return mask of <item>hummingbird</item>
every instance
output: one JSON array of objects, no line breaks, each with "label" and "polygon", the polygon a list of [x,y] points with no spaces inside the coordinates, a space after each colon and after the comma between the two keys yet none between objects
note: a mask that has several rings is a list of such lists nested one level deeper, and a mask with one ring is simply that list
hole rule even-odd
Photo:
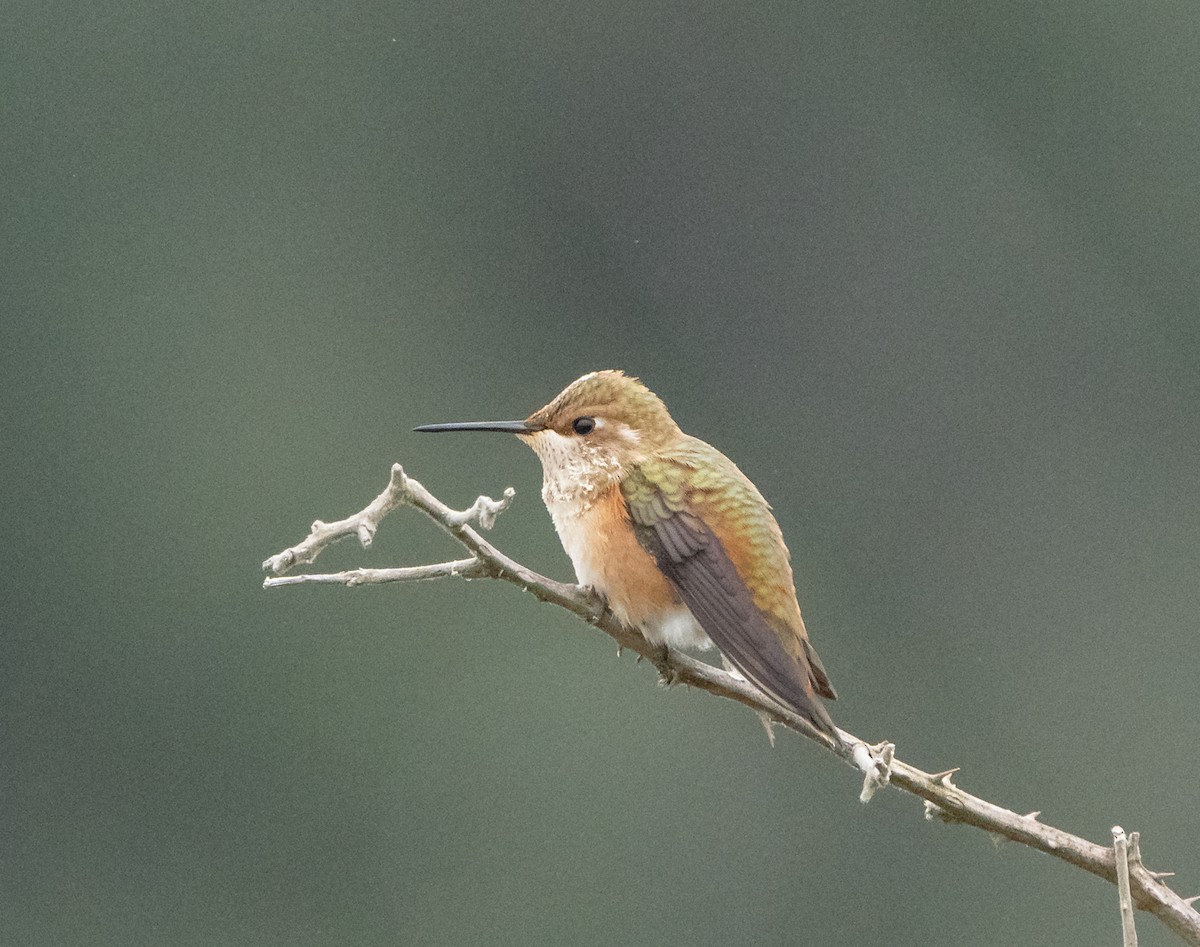
[{"label": "hummingbird", "polygon": [[680,430],[662,400],[637,379],[614,369],[585,374],[524,420],[446,423],[417,426],[417,432],[486,431],[512,434],[535,450],[544,470],[543,499],[580,585],[592,587],[619,621],[640,631],[651,645],[662,648],[718,649],[726,665],[838,743],[837,731],[821,698],[836,699],[836,693],[806,631],[797,599],[789,553],[768,502],[734,462],[709,444]]}]

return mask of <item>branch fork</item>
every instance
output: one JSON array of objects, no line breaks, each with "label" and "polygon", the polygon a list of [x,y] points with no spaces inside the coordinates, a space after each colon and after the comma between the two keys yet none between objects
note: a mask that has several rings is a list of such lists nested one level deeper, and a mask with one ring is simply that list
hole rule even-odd
[{"label": "branch fork", "polygon": [[[895,746],[887,742],[872,744],[840,729],[836,741],[812,727],[808,721],[778,705],[747,681],[683,653],[653,647],[636,631],[620,624],[593,590],[547,578],[509,558],[481,536],[476,529],[489,530],[514,497],[512,487],[505,490],[500,501],[482,495],[463,511],[450,509],[394,463],[387,487],[362,511],[334,523],[314,522],[306,539],[264,560],[265,589],[298,584],[339,584],[347,586],[451,578],[495,578],[514,584],[539,599],[562,607],[615,639],[620,652],[626,648],[651,661],[666,682],[683,684],[743,704],[760,716],[773,742],[775,725],[783,725],[822,745],[864,775],[860,799],[866,803],[879,789],[892,785],[924,800],[926,818],[975,826],[1002,840],[1012,840],[1067,862],[1118,885],[1126,947],[1130,944],[1133,907],[1153,913],[1186,943],[1200,947],[1200,914],[1193,905],[1200,897],[1183,899],[1163,882],[1172,872],[1151,872],[1142,865],[1138,833],[1130,833],[1121,849],[1115,826],[1113,846],[1102,846],[1039,821],[1038,810],[1022,815],[968,793],[951,781],[958,768],[928,774],[895,757]],[[381,520],[399,506],[411,506],[425,514],[467,549],[469,558],[413,567],[353,570],[328,574],[307,573],[284,575],[296,566],[311,564],[327,546],[354,535],[365,549],[370,546]]]}]

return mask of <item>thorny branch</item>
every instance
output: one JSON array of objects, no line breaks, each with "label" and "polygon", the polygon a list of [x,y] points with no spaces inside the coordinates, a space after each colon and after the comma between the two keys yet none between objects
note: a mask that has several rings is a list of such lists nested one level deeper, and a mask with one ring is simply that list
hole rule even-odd
[{"label": "thorny branch", "polygon": [[[1039,811],[1021,815],[966,792],[952,781],[955,769],[929,774],[894,757],[894,744],[872,745],[840,729],[837,745],[802,718],[781,707],[743,679],[684,654],[652,647],[639,633],[620,624],[591,590],[549,579],[512,560],[486,541],[470,523],[475,520],[486,531],[515,495],[510,487],[499,502],[482,496],[468,509],[454,512],[395,464],[387,488],[361,512],[334,523],[314,522],[304,541],[265,560],[262,568],[271,575],[264,582],[264,588],[305,583],[356,585],[452,577],[501,579],[519,586],[540,600],[563,607],[612,637],[621,649],[628,649],[653,662],[666,682],[683,684],[741,703],[756,712],[768,726],[779,723],[818,742],[865,775],[861,799],[866,803],[876,790],[890,784],[924,799],[926,819],[970,825],[1051,855],[1117,885],[1119,876],[1116,847],[1102,846],[1039,821]],[[402,504],[421,510],[469,551],[470,558],[410,568],[359,569],[333,574],[281,575],[296,565],[312,563],[324,548],[352,534],[368,547],[383,517]],[[1183,899],[1162,880],[1173,873],[1149,871],[1142,862],[1137,832],[1127,838],[1128,891],[1135,907],[1154,914],[1186,943],[1200,947],[1200,914],[1194,906],[1198,898]]]}]

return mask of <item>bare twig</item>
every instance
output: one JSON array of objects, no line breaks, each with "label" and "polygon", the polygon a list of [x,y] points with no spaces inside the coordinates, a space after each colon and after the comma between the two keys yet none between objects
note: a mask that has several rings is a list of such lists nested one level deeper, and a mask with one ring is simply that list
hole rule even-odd
[{"label": "bare twig", "polygon": [[[1138,940],[1135,927],[1134,912],[1130,881],[1129,862],[1129,841],[1121,825],[1112,827],[1114,858],[1116,872],[1123,941],[1123,947],[1137,947]],[[1133,839],[1137,839],[1137,833],[1133,833]]]},{"label": "bare twig", "polygon": [[[470,524],[473,519],[486,530],[512,498],[511,488],[499,502],[482,496],[464,511],[454,511],[442,503],[395,464],[387,489],[361,512],[332,524],[314,523],[306,540],[264,561],[263,568],[272,575],[264,581],[265,588],[301,582],[357,585],[458,576],[499,578],[519,586],[540,600],[563,607],[616,640],[619,651],[626,648],[654,663],[664,678],[746,705],[766,722],[784,725],[821,744],[864,774],[862,800],[866,802],[880,788],[891,784],[924,800],[927,819],[970,825],[1053,856],[1115,884],[1122,866],[1127,871],[1132,905],[1155,915],[1186,943],[1200,947],[1200,912],[1163,883],[1169,873],[1148,871],[1142,863],[1137,833],[1129,834],[1127,859],[1118,859],[1114,847],[1102,846],[1039,821],[1040,811],[1022,815],[965,792],[951,780],[957,769],[927,773],[894,757],[894,746],[885,742],[872,745],[840,729],[836,743],[799,716],[782,708],[742,678],[676,651],[666,652],[649,644],[637,631],[622,626],[591,590],[549,579],[510,559],[489,543]],[[404,569],[362,569],[327,575],[281,576],[296,564],[311,563],[325,547],[349,535],[357,535],[364,546],[368,546],[382,517],[404,503],[419,509],[470,551],[470,559]]]},{"label": "bare twig", "polygon": [[404,477],[402,468],[397,463],[392,469],[390,481],[387,488],[367,507],[350,517],[328,524],[318,520],[313,522],[309,535],[302,542],[271,557],[263,563],[264,570],[278,575],[299,564],[312,563],[324,548],[350,535],[356,535],[364,548],[370,547],[380,520],[405,500]]},{"label": "bare twig", "polygon": [[421,581],[448,577],[481,578],[488,574],[486,568],[474,558],[413,567],[387,568],[361,568],[328,574],[303,573],[295,575],[280,576],[264,580],[264,587],[306,584],[339,584],[351,587],[358,585]]}]

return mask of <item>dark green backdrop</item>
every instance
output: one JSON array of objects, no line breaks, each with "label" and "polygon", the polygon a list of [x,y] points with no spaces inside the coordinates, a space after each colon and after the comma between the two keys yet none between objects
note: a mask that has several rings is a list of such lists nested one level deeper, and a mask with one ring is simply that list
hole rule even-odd
[{"label": "dark green backdrop", "polygon": [[[260,560],[375,496],[395,459],[451,503],[518,488],[494,538],[510,553],[562,579],[570,572],[539,499],[537,460],[505,438],[421,438],[414,423],[524,415],[584,370],[616,366],[644,377],[688,429],[729,452],[772,500],[795,555],[802,607],[840,693],[838,721],[930,770],[961,765],[963,786],[1102,842],[1115,821],[1140,832],[1152,867],[1178,869],[1181,893],[1199,893],[1200,337],[1200,14],[1193,3],[697,3],[9,1],[0,17],[3,594],[0,640],[0,942],[6,945],[683,944],[1089,945],[1118,942],[1115,890],[1088,875],[973,830],[926,824],[915,800],[892,791],[861,807],[853,772],[794,736],[772,750],[751,713],[700,695],[654,687],[654,674],[566,615],[493,583],[261,591]],[[371,552],[339,546],[321,565],[421,563],[455,548],[411,512],[388,522]],[[1143,947],[1175,942],[1142,914]]]}]

